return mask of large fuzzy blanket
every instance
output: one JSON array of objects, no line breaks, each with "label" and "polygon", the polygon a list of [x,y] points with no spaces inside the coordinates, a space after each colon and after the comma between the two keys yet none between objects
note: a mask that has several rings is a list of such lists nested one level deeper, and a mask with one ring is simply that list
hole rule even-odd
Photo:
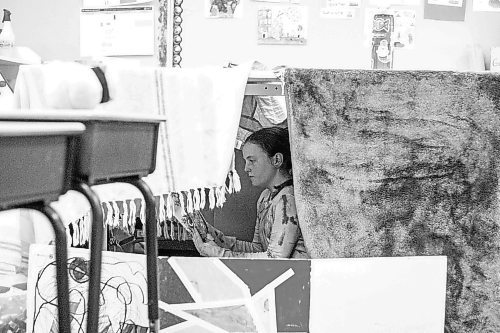
[{"label": "large fuzzy blanket", "polygon": [[299,220],[307,247],[313,258],[338,257],[407,256],[447,255],[448,260],[446,332],[500,332],[500,219],[499,202],[500,130],[500,76],[490,73],[468,73],[425,71],[392,71],[288,69],[285,76],[296,197]]}]

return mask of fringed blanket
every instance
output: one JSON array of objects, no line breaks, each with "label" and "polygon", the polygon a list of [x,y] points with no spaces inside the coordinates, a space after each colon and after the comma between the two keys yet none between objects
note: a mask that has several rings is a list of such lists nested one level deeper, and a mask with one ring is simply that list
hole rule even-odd
[{"label": "fringed blanket", "polygon": [[285,76],[297,207],[300,224],[308,249],[314,258],[341,257],[406,256],[448,255],[448,273],[446,315],[447,332],[500,332],[500,217],[499,204],[500,112],[500,76],[488,73],[431,72],[288,69]]},{"label": "fringed blanket", "polygon": [[[203,67],[195,69],[141,68],[107,67],[105,73],[109,84],[111,101],[102,105],[103,110],[118,110],[134,112],[165,115],[167,119],[166,123],[161,125],[156,168],[155,172],[146,179],[155,194],[181,193],[185,196],[186,211],[191,212],[199,209],[207,203],[212,208],[223,204],[227,190],[231,191],[239,188],[239,181],[235,172],[230,172],[230,182],[227,187],[225,183],[231,164],[246,83],[250,69],[250,63],[232,68]],[[172,200],[169,195],[165,199],[166,205],[172,207]],[[208,189],[208,196],[203,190]],[[171,210],[167,208],[166,214]]]},{"label": "fringed blanket", "polygon": [[[156,171],[145,179],[155,195],[158,221],[158,234],[167,238],[185,239],[185,232],[176,224],[171,223],[174,196],[180,195],[184,211],[193,218],[194,212],[206,207],[221,207],[227,194],[240,189],[239,178],[234,168],[234,149],[245,89],[251,64],[247,63],[233,68],[207,67],[189,69],[129,66],[110,64],[103,66],[111,100],[95,107],[103,112],[143,113],[164,115],[168,121],[160,125]],[[70,108],[74,105],[66,100],[73,84],[83,91],[94,91],[94,83],[100,87],[96,77],[91,77],[95,82],[80,80],[67,81],[65,75],[69,69],[81,71],[86,70],[95,76],[91,70],[82,65],[58,62],[50,65],[24,66],[18,84],[22,89],[17,91],[17,104],[19,108]],[[103,203],[104,218],[106,223],[129,232],[134,229],[136,217],[145,222],[140,213],[144,208],[144,201],[134,200],[141,197],[138,191],[123,184],[102,185],[97,192]],[[73,225],[68,231],[74,245],[82,245],[87,241],[89,216],[87,204],[71,192],[54,204],[64,217],[64,221]],[[49,104],[50,99],[57,101]]]}]

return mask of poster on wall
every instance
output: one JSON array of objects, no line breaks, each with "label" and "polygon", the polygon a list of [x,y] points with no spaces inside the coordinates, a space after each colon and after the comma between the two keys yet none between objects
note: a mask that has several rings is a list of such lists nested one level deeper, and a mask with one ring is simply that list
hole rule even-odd
[{"label": "poster on wall", "polygon": [[390,14],[374,14],[372,24],[372,50],[371,69],[391,69],[393,62],[393,46],[391,41],[391,37],[394,32],[394,16]]},{"label": "poster on wall", "polygon": [[144,7],[125,7],[103,8],[82,8],[80,14],[80,53],[81,57],[100,56],[154,55],[154,20],[153,7],[149,6]]},{"label": "poster on wall", "polygon": [[359,7],[360,5],[360,0],[325,0],[325,7],[334,7],[338,6],[349,7]]},{"label": "poster on wall", "polygon": [[253,0],[253,1],[258,2],[262,2],[279,3],[283,3],[300,4],[301,2],[301,0]]},{"label": "poster on wall", "polygon": [[500,0],[474,0],[473,3],[473,11],[500,11]]},{"label": "poster on wall", "polygon": [[388,7],[396,5],[403,6],[414,6],[419,5],[420,1],[418,0],[370,0],[370,5],[381,7]]},{"label": "poster on wall", "polygon": [[205,0],[205,16],[208,18],[241,18],[243,9],[241,0]]},{"label": "poster on wall", "polygon": [[463,3],[463,0],[428,0],[428,2],[429,4],[447,6],[458,7],[462,7]]},{"label": "poster on wall", "polygon": [[320,10],[320,17],[324,18],[343,19],[354,19],[356,12],[356,8],[358,8],[360,4],[359,0],[326,0],[324,6]]},{"label": "poster on wall", "polygon": [[393,29],[390,41],[391,47],[398,49],[413,49],[415,41],[416,21],[416,11],[409,9],[385,9],[367,8],[365,12],[365,35],[370,42],[373,38],[373,27],[374,17],[378,14],[382,14],[391,15],[393,18]]},{"label": "poster on wall", "polygon": [[150,0],[83,0],[82,5],[83,7],[88,8],[108,7],[119,6],[126,6],[142,4],[150,3],[152,1]]},{"label": "poster on wall", "polygon": [[[465,12],[466,2],[459,0],[442,1],[430,0],[425,0],[424,5],[424,19],[428,19],[446,21],[465,21]],[[461,2],[461,6],[450,5],[450,2]],[[439,1],[439,4],[435,3]],[[448,4],[442,4],[446,2]]]},{"label": "poster on wall", "polygon": [[288,6],[272,6],[259,8],[257,16],[258,20],[258,44],[305,45],[307,40],[307,11],[304,5],[290,5]]}]

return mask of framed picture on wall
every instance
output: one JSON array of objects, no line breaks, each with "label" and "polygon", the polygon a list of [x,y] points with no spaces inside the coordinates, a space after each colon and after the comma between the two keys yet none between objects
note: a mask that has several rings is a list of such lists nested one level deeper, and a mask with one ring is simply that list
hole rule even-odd
[{"label": "framed picture on wall", "polygon": [[208,18],[239,18],[242,16],[243,6],[241,0],[205,0],[205,16]]},{"label": "framed picture on wall", "polygon": [[307,41],[307,10],[305,6],[299,5],[290,5],[286,6],[274,6],[260,7],[257,14],[258,22],[258,44],[278,44],[305,45]]}]

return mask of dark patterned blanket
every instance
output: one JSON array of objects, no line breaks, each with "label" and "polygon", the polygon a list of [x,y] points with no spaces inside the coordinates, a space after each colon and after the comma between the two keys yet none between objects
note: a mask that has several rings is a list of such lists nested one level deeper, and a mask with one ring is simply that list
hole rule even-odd
[{"label": "dark patterned blanket", "polygon": [[407,256],[446,255],[448,259],[446,330],[450,332],[500,332],[500,212],[499,208],[500,134],[500,75],[489,73],[459,73],[455,72],[288,69],[285,76],[297,207],[301,227],[307,247],[313,258],[340,257]]}]

